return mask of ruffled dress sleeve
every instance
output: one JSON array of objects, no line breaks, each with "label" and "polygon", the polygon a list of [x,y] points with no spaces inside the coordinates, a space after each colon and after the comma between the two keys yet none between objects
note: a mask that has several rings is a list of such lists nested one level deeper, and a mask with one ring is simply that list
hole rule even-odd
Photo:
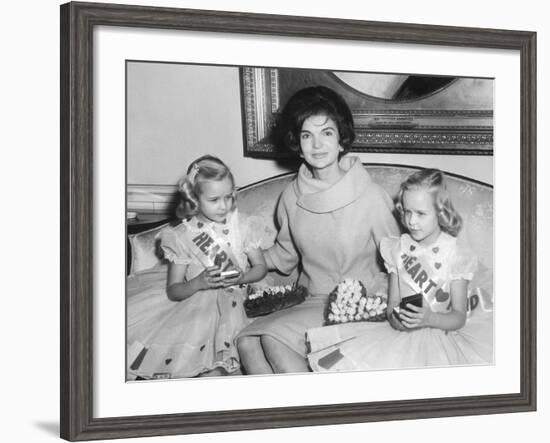
[{"label": "ruffled dress sleeve", "polygon": [[472,280],[478,267],[478,260],[475,254],[469,249],[463,246],[457,245],[455,251],[450,257],[449,270],[449,280],[460,280],[458,279]]},{"label": "ruffled dress sleeve", "polygon": [[171,262],[177,264],[189,265],[192,260],[192,255],[186,248],[184,244],[179,237],[184,234],[185,226],[183,223],[174,228],[170,227],[161,231],[158,236],[160,240],[160,247],[166,259]]},{"label": "ruffled dress sleeve", "polygon": [[266,249],[273,244],[275,233],[272,229],[268,228],[262,218],[258,216],[253,216],[247,215],[243,221],[243,251],[247,253],[252,250],[257,249]]},{"label": "ruffled dress sleeve", "polygon": [[391,236],[382,238],[380,242],[380,253],[384,262],[386,269],[388,273],[397,273],[397,266],[395,258],[396,250],[399,246],[400,238]]}]

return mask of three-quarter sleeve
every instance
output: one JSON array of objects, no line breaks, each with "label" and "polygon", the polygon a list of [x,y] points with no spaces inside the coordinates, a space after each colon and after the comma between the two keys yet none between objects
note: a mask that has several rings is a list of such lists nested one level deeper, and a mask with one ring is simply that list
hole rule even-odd
[{"label": "three-quarter sleeve", "polygon": [[166,228],[159,233],[161,251],[162,249],[164,256],[167,260],[176,264],[182,264],[187,265],[191,263],[192,257],[190,253],[179,239],[177,230],[181,229],[185,229],[181,224],[176,228]]},{"label": "three-quarter sleeve", "polygon": [[299,263],[299,257],[291,235],[289,224],[289,217],[287,197],[286,193],[289,191],[289,187],[283,193],[277,207],[277,218],[280,228],[275,240],[275,244],[264,252],[269,258],[275,267],[281,272],[285,274],[290,274]]}]

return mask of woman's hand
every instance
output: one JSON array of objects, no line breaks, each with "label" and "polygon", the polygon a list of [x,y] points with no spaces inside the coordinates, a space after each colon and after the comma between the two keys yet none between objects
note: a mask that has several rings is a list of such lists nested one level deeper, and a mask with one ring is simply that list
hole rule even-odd
[{"label": "woman's hand", "polygon": [[201,289],[213,289],[220,288],[225,286],[224,280],[221,276],[219,267],[215,266],[212,266],[207,268],[200,274],[196,277],[199,282]]},{"label": "woman's hand", "polygon": [[406,305],[406,309],[402,309],[398,312],[401,319],[401,323],[405,328],[409,329],[426,327],[431,325],[431,320],[433,313],[429,305],[423,305],[422,307],[418,307],[409,303]]}]

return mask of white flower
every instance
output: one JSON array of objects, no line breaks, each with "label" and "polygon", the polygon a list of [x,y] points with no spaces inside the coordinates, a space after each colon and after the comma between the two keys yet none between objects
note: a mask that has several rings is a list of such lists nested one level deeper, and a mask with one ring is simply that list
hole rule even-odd
[{"label": "white flower", "polygon": [[250,294],[248,298],[251,300],[254,300],[263,296],[263,292],[261,289]]}]

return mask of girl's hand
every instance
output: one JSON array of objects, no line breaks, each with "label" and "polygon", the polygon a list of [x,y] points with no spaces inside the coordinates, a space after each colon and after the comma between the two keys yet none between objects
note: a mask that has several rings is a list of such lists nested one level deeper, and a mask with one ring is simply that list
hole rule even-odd
[{"label": "girl's hand", "polygon": [[220,274],[220,270],[218,266],[213,266],[205,269],[197,278],[199,279],[202,289],[214,289],[224,287],[224,281]]},{"label": "girl's hand", "polygon": [[393,311],[389,314],[389,318],[388,319],[391,326],[395,329],[400,330],[402,331],[407,329],[396,316],[394,312]]},{"label": "girl's hand", "polygon": [[429,306],[423,305],[421,308],[409,303],[406,305],[406,309],[400,309],[399,315],[401,319],[401,323],[404,327],[408,329],[419,328],[430,326],[430,320],[433,312]]},{"label": "girl's hand", "polygon": [[238,275],[231,277],[227,277],[223,278],[222,283],[223,281],[223,287],[226,288],[230,286],[238,285],[240,284],[242,279],[243,279],[243,274],[241,270],[240,270],[235,269],[238,271]]}]

